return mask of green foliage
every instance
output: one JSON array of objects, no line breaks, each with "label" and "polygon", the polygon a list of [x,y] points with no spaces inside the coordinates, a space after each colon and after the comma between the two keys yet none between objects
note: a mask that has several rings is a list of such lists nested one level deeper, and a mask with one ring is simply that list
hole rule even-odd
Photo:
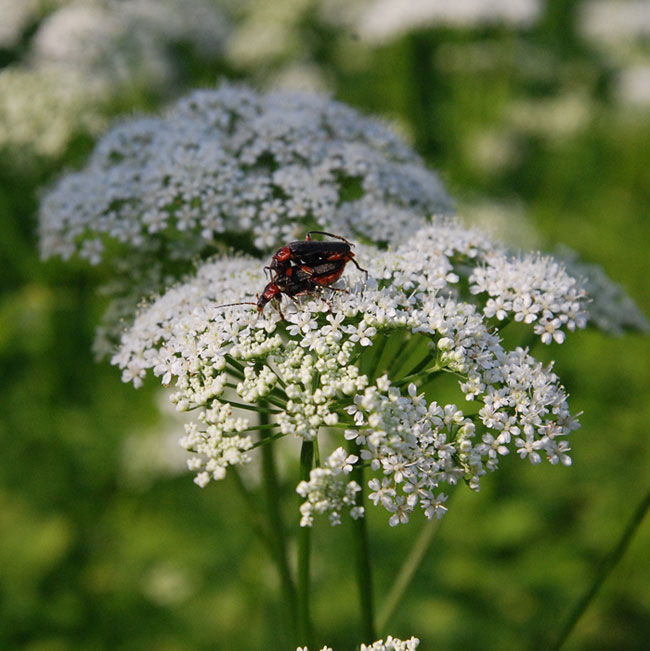
[{"label": "green foliage", "polygon": [[[233,480],[199,490],[188,475],[161,474],[135,485],[125,471],[126,440],[165,428],[152,386],[136,392],[121,383],[116,369],[92,360],[93,331],[103,306],[94,289],[111,270],[90,270],[78,263],[39,262],[34,230],[38,188],[56,174],[58,164],[16,174],[4,159],[0,179],[0,360],[2,381],[0,431],[0,648],[39,651],[112,649],[119,650],[287,649],[276,622],[281,618],[278,578],[253,530]],[[449,30],[423,32],[367,53],[354,65],[342,65],[340,43],[321,43],[317,57],[335,83],[336,98],[397,120],[462,201],[481,196],[498,201],[521,200],[547,245],[564,242],[625,286],[647,315],[650,311],[648,244],[650,240],[650,113],[629,112],[612,101],[607,69],[575,36],[564,39],[566,3],[554,3],[555,10],[533,31],[518,35],[498,29],[462,33]],[[544,649],[552,640],[647,489],[650,460],[650,358],[647,338],[637,335],[616,339],[585,331],[551,352],[576,411],[583,410],[582,427],[573,437],[573,467],[563,468],[505,462],[501,471],[485,479],[480,495],[459,491],[389,633],[420,636],[423,649]],[[632,650],[644,648],[650,638],[650,528],[647,521],[566,644],[566,649]],[[314,529],[314,611],[318,640],[343,650],[356,638],[356,596],[348,560],[336,551],[351,535],[349,524],[333,530],[321,522]],[[369,524],[379,606],[421,523],[388,530],[383,514],[371,514]],[[564,132],[522,119],[537,107],[555,110],[554,100],[568,93],[583,99],[585,115],[575,129]],[[286,487],[287,520],[295,533],[298,498],[292,491],[295,480]],[[487,164],[475,154],[492,133],[504,151],[491,152]],[[474,51],[491,57],[489,67],[461,65]],[[88,143],[74,143],[62,164],[75,164]],[[345,42],[347,48],[364,48],[363,43]],[[297,476],[297,467],[287,463],[287,472]]]}]

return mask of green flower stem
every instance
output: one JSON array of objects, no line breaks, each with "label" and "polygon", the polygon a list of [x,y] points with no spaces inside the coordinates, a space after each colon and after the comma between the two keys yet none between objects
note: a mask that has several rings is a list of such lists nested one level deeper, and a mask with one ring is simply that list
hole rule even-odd
[{"label": "green flower stem", "polygon": [[[267,446],[274,441],[283,437],[287,435],[282,432],[277,432],[272,434],[266,434],[262,440],[256,442],[252,445],[251,449],[255,449],[259,447]],[[266,431],[270,428],[263,427],[265,428],[259,428],[259,431]]]},{"label": "green flower stem", "polygon": [[[362,517],[352,521],[354,532],[354,558],[359,591],[361,618],[361,638],[370,641],[375,640],[374,605],[370,552],[366,518]],[[350,477],[363,488],[357,495],[357,505],[363,505],[364,497],[364,469],[358,465],[352,470]],[[350,454],[359,455],[359,448],[355,441],[348,441],[347,446]]]},{"label": "green flower stem", "polygon": [[397,348],[395,352],[395,356],[388,367],[388,373],[391,378],[398,377],[403,370],[405,366],[411,362],[419,348],[426,339],[422,337],[413,335],[400,347]]},{"label": "green flower stem", "polygon": [[230,400],[226,401],[233,407],[244,409],[244,410],[255,411],[259,413],[261,419],[263,415],[265,418],[265,422],[260,424],[265,426],[268,424],[268,420],[266,417],[269,414],[274,414],[281,413],[281,411],[273,409],[268,408],[263,406],[244,403],[240,403]]},{"label": "green flower stem", "polygon": [[627,549],[634,535],[650,508],[650,487],[640,502],[621,535],[615,546],[602,561],[592,583],[577,603],[567,620],[555,643],[548,647],[552,651],[556,651],[560,649],[571,634],[577,623],[595,597],[604,581],[620,560]]},{"label": "green flower stem", "polygon": [[367,376],[370,384],[372,384],[376,378],[379,368],[379,363],[388,339],[388,334],[380,331],[373,342],[373,345],[361,351],[359,358],[359,363],[360,373]]},{"label": "green flower stem", "polygon": [[340,419],[338,423],[331,424],[326,427],[333,429],[352,429],[356,430],[360,429],[359,425],[358,425],[352,421],[348,422],[341,422]]},{"label": "green flower stem", "polygon": [[[310,614],[310,570],[311,548],[311,527],[300,527],[298,534],[298,566],[297,570],[298,584],[298,632],[300,644],[308,646],[312,644],[312,632]],[[314,443],[310,441],[303,441],[300,459],[300,480],[308,481],[314,458]]]},{"label": "green flower stem", "polygon": [[[232,367],[228,369],[228,373],[236,379],[241,381],[244,379],[245,375],[244,371],[245,367],[234,360],[233,358],[226,356],[227,363]],[[272,388],[270,394],[270,396],[274,397],[281,402],[283,407],[286,396],[284,393],[276,388]],[[275,369],[271,369],[276,373],[279,385],[283,388],[287,386]],[[237,385],[231,383],[225,385],[236,390]]]},{"label": "green flower stem", "polygon": [[226,356],[226,363],[230,366],[227,368],[227,372],[234,377],[240,380],[244,379],[244,373],[243,369],[244,367],[228,356]]},{"label": "green flower stem", "polygon": [[239,362],[229,355],[225,355],[226,362],[228,363],[236,369],[242,376],[243,378],[244,372],[244,365]]},{"label": "green flower stem", "polygon": [[286,406],[287,402],[284,394],[282,399],[278,399],[269,394],[265,398],[266,401],[275,406],[280,408],[282,411],[286,410]]},{"label": "green flower stem", "polygon": [[[438,350],[434,348],[427,351],[420,362],[416,364],[416,366],[412,368],[409,374],[410,375],[418,374],[425,368],[430,365],[433,360],[435,361],[434,367],[441,368],[439,354]],[[429,345],[427,341],[427,349]]]},{"label": "green flower stem", "polygon": [[[272,543],[282,588],[284,609],[290,638],[295,642],[297,634],[296,626],[297,618],[297,605],[296,590],[289,566],[287,552],[286,534],[280,506],[281,502],[281,493],[278,480],[272,445],[261,445],[263,480],[268,512],[269,529],[272,534]],[[261,428],[260,434],[262,441],[269,436],[265,426],[269,424],[268,413],[262,410],[259,415]]]},{"label": "green flower stem", "polygon": [[415,372],[393,383],[395,387],[400,387],[406,384],[409,384],[420,380],[422,384],[431,379],[431,377],[444,370],[444,367],[437,365],[420,372]]},{"label": "green flower stem", "polygon": [[[274,429],[279,427],[279,423],[269,423],[265,425],[259,425],[253,426],[237,431],[237,433],[244,433],[252,431],[265,431]],[[277,438],[275,434],[272,438],[267,437],[263,441],[259,441],[253,445],[253,448],[257,447],[262,444],[270,440]]]},{"label": "green flower stem", "polygon": [[[284,380],[282,379],[281,374],[271,361],[267,359],[266,362],[267,365],[273,372],[276,375],[278,383],[282,389],[286,389],[286,384]],[[276,390],[274,387],[274,391]]]},{"label": "green flower stem", "polygon": [[374,363],[367,374],[369,379],[369,383],[371,384],[375,382],[381,369],[380,364],[388,339],[388,334],[384,332],[380,332],[380,340],[373,345],[376,349],[374,359]]},{"label": "green flower stem", "polygon": [[403,601],[404,596],[417,570],[420,566],[429,548],[431,542],[439,526],[441,521],[435,518],[424,524],[409,553],[402,565],[396,577],[378,614],[377,621],[377,629],[381,635],[386,629],[399,606]]},{"label": "green flower stem", "polygon": [[314,445],[314,450],[313,467],[318,467],[321,465],[320,456],[320,451],[319,447],[318,438],[313,441]]},{"label": "green flower stem", "polygon": [[[283,393],[272,388],[271,390],[264,400],[271,403],[278,407],[282,410],[286,407],[286,395]],[[223,385],[227,388],[237,390],[237,385],[231,382],[227,382]],[[251,407],[251,409],[255,409],[255,411],[260,411],[259,407]]]}]

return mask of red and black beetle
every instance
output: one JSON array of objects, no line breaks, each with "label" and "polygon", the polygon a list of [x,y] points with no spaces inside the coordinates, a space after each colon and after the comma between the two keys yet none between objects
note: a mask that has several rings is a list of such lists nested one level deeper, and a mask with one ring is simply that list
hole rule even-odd
[{"label": "red and black beetle", "polygon": [[[306,236],[305,240],[294,241],[278,249],[274,255],[268,268],[278,276],[291,275],[295,269],[299,269],[309,275],[316,284],[328,286],[334,283],[342,274],[347,263],[351,261],[362,271],[367,274],[366,270],[361,267],[355,259],[351,248],[353,244],[343,237],[326,232],[318,231],[310,231]],[[337,242],[327,241],[315,241],[310,238],[314,234],[320,234],[341,240]]]},{"label": "red and black beetle", "polygon": [[[313,294],[316,287],[312,277],[299,269],[293,273],[280,276],[278,275],[266,285],[263,291],[257,298],[257,302],[244,302],[221,305],[218,307],[224,307],[240,305],[253,305],[257,307],[257,311],[261,314],[267,303],[275,299],[277,302],[277,308],[283,321],[285,318],[281,308],[281,300],[283,295],[293,299],[297,296]],[[334,290],[331,286],[329,289]]]},{"label": "red and black beetle", "polygon": [[[347,263],[351,261],[367,275],[367,271],[358,264],[351,249],[352,243],[340,236],[320,231],[312,231],[306,234],[306,240],[292,242],[277,250],[272,257],[270,265],[266,268],[272,272],[272,276],[256,302],[245,302],[222,305],[218,307],[254,304],[260,314],[269,301],[276,299],[278,310],[282,319],[284,318],[280,305],[283,294],[294,300],[295,296],[314,294],[318,289],[327,288],[333,291],[344,291],[330,286],[341,277]],[[311,234],[320,234],[338,239],[338,242],[311,240]]]}]

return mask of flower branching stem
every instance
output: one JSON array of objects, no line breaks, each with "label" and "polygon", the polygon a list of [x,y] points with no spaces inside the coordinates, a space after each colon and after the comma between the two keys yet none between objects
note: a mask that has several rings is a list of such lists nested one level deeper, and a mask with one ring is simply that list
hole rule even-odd
[{"label": "flower branching stem", "polygon": [[[281,413],[279,410],[273,409],[267,407],[254,404],[250,404],[237,402],[232,400],[228,400],[231,407],[242,409],[250,411],[255,411],[266,417],[267,414],[274,414]],[[268,425],[267,421],[264,425]]]}]

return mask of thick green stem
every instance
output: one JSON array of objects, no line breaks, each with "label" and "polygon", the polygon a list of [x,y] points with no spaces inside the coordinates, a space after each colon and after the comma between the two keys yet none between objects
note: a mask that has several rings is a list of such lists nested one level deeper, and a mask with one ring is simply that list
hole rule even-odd
[{"label": "thick green stem", "polygon": [[[311,526],[300,527],[298,534],[298,566],[297,570],[298,584],[298,632],[300,644],[308,646],[312,644],[312,634],[310,612],[310,570],[311,548]],[[308,481],[313,462],[314,452],[314,443],[310,441],[303,441],[301,452],[300,475],[301,480]]]},{"label": "thick green stem", "polygon": [[[289,566],[287,555],[286,533],[280,507],[281,501],[281,494],[276,469],[272,444],[262,445],[262,470],[268,514],[269,528],[272,535],[272,544],[280,578],[283,597],[285,616],[290,637],[294,646],[297,633],[297,607],[296,590]],[[265,426],[269,424],[267,413],[261,412],[260,417],[261,430],[260,434],[262,439],[268,437],[269,433]]]},{"label": "thick green stem", "polygon": [[[359,592],[362,635],[362,639],[371,642],[375,640],[374,605],[371,564],[367,526],[367,522],[364,516],[353,521],[353,551]],[[361,465],[357,464],[351,474],[351,479],[355,480],[362,489],[357,495],[357,505],[362,506],[364,501],[364,471]],[[348,441],[348,451],[352,454],[359,455],[358,445],[353,441]]]},{"label": "thick green stem", "polygon": [[556,651],[561,648],[575,627],[577,623],[598,592],[603,582],[611,572],[619,561],[628,547],[636,531],[650,508],[650,488],[639,504],[622,533],[615,546],[602,561],[592,583],[577,603],[567,620],[555,643],[548,647],[552,651]]}]

